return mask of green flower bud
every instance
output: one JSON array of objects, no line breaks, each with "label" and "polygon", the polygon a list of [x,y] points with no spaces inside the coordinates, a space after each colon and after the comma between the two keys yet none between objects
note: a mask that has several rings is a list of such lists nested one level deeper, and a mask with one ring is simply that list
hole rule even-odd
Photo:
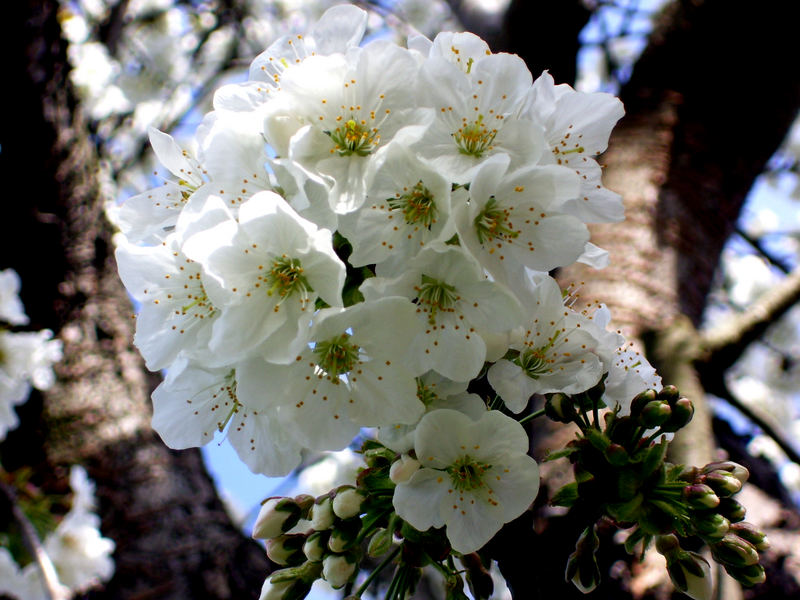
[{"label": "green flower bud", "polygon": [[658,427],[667,422],[670,418],[672,414],[672,409],[667,403],[657,400],[649,403],[643,407],[641,414],[639,418],[641,424],[649,429]]},{"label": "green flower bud", "polygon": [[336,553],[341,553],[351,547],[355,541],[357,534],[345,529],[337,528],[331,531],[327,546],[330,551]]},{"label": "green flower bud", "polygon": [[306,536],[302,534],[294,534],[292,535],[284,535],[268,540],[266,544],[266,548],[267,556],[275,563],[282,566],[296,566],[305,562],[305,557],[301,550],[306,540]]},{"label": "green flower bud", "polygon": [[630,460],[630,457],[628,453],[622,445],[616,443],[612,443],[605,449],[605,454],[606,458],[611,465],[620,467],[629,464]]},{"label": "green flower bud", "polygon": [[707,485],[713,489],[720,498],[732,496],[740,491],[742,487],[742,482],[731,474],[723,471],[714,471],[699,478],[699,482]]},{"label": "green flower bud", "polygon": [[690,507],[699,510],[715,508],[721,503],[719,498],[710,487],[704,484],[699,483],[686,486],[683,490],[683,498]]},{"label": "green flower bud", "polygon": [[672,414],[670,418],[661,428],[667,432],[675,432],[686,426],[692,420],[694,413],[694,407],[692,403],[688,398],[681,397],[671,406]]},{"label": "green flower bud", "polygon": [[321,496],[310,509],[310,525],[314,530],[319,531],[330,529],[333,525],[335,519],[335,515],[333,511],[332,502],[329,496]]},{"label": "green flower bud", "polygon": [[252,537],[258,539],[271,539],[281,535],[296,525],[301,517],[302,510],[300,505],[293,498],[275,497],[270,497],[263,502],[253,530]]},{"label": "green flower bud", "polygon": [[692,523],[698,535],[711,540],[721,539],[729,530],[731,526],[730,522],[725,517],[718,513],[701,513],[696,515]]},{"label": "green flower bud", "polygon": [[640,393],[634,397],[631,403],[631,415],[636,416],[640,415],[644,407],[651,402],[656,400],[657,396],[657,392],[651,388]]},{"label": "green flower bud", "polygon": [[365,499],[363,494],[351,486],[343,486],[338,488],[334,497],[332,506],[334,514],[341,519],[348,519],[356,516],[360,514],[363,503]]},{"label": "green flower bud", "polygon": [[718,462],[710,463],[704,466],[702,472],[705,474],[711,473],[716,471],[728,473],[732,476],[739,480],[742,484],[746,483],[749,477],[749,471],[743,466],[732,461],[720,461]]},{"label": "green flower bud", "polygon": [[575,408],[574,403],[570,397],[564,394],[556,393],[546,400],[545,407],[545,414],[553,421],[564,423],[570,423],[578,416]]},{"label": "green flower bud", "polygon": [[328,550],[327,545],[329,535],[329,531],[316,531],[307,537],[307,538],[303,546],[303,553],[309,561],[321,561]]},{"label": "green flower bud", "polygon": [[740,503],[732,498],[720,498],[720,504],[717,508],[717,511],[728,519],[732,523],[737,523],[745,519],[746,513],[746,508]]},{"label": "green flower bud", "polygon": [[657,395],[658,399],[666,402],[671,405],[675,403],[679,399],[680,395],[679,391],[677,387],[673,385],[668,385],[663,387],[661,391]]},{"label": "green flower bud", "polygon": [[712,554],[716,561],[721,563],[726,566],[739,567],[754,565],[759,562],[759,556],[755,547],[750,543],[733,533],[729,532],[722,540],[710,546]]},{"label": "green flower bud", "polygon": [[343,588],[354,575],[356,570],[356,563],[352,558],[346,555],[330,554],[323,559],[322,577],[335,589]]},{"label": "green flower bud", "polygon": [[371,538],[368,547],[367,552],[370,557],[377,557],[386,553],[391,547],[393,540],[393,535],[390,530],[383,528],[378,528]]},{"label": "green flower bud", "polygon": [[726,571],[734,578],[743,585],[749,587],[763,583],[767,579],[763,565],[758,564],[742,567],[726,567]]},{"label": "green flower bud", "polygon": [[753,545],[760,553],[768,549],[770,545],[769,541],[766,535],[752,524],[747,522],[740,522],[731,526],[731,532]]},{"label": "green flower bud", "polygon": [[693,552],[681,551],[672,562],[668,559],[667,569],[674,586],[684,594],[695,600],[710,600],[713,596],[713,589],[710,565],[702,556]]}]

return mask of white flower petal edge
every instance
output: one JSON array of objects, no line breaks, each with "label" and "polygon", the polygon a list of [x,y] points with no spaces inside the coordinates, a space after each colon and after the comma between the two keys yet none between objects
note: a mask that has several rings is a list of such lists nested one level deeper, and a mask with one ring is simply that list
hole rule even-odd
[{"label": "white flower petal edge", "polygon": [[400,483],[396,488],[393,503],[398,515],[419,530],[445,526],[448,539],[456,552],[466,553],[476,551],[488,542],[503,526],[524,512],[536,497],[539,487],[539,469],[535,461],[527,455],[528,439],[521,424],[497,411],[489,411],[476,421],[457,411],[441,408],[425,415],[418,426],[415,435],[415,448],[421,467],[407,482]]}]

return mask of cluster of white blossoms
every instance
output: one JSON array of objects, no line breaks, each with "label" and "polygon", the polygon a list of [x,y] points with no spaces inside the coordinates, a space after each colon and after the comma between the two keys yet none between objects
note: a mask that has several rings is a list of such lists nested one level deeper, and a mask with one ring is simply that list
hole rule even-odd
[{"label": "cluster of white blossoms", "polygon": [[[51,339],[53,334],[49,329],[36,332],[19,332],[7,330],[0,322],[0,441],[4,440],[8,431],[16,428],[19,423],[14,407],[25,402],[33,388],[46,391],[56,380],[51,366],[62,357],[61,341]],[[20,280],[16,272],[11,269],[0,271],[0,321],[12,326],[23,326],[29,324],[29,319],[19,298]]]},{"label": "cluster of white blossoms", "polygon": [[368,15],[352,5],[330,8],[306,36],[282,37],[252,62],[248,82],[222,87],[197,131],[192,150],[182,148],[167,134],[153,130],[150,137],[156,156],[172,175],[163,185],[128,199],[115,216],[124,235],[116,253],[122,281],[140,306],[135,341],[150,369],[168,371],[154,395],[153,427],[172,448],[201,446],[223,430],[243,461],[255,472],[283,476],[299,465],[303,451],[341,450],[365,427],[375,428],[383,444],[402,454],[394,500],[397,513],[416,528],[444,527],[455,551],[473,552],[531,503],[538,491],[538,472],[522,425],[467,391],[470,382],[485,375],[510,412],[522,413],[534,393],[581,393],[606,378],[606,405],[625,404],[636,393],[661,384],[645,359],[624,348],[623,336],[606,330],[609,311],[575,312],[547,271],[579,261],[602,268],[607,254],[589,242],[587,223],[622,220],[621,198],[601,185],[601,169],[593,157],[605,150],[611,129],[624,111],[612,95],[579,93],[544,73],[535,81],[519,56],[492,53],[484,41],[469,33],[441,33],[432,41],[421,36],[408,39],[408,48],[380,38],[361,44]]},{"label": "cluster of white blossoms", "polygon": [[[101,520],[95,512],[94,485],[82,467],[73,466],[70,472],[70,486],[72,490],[71,508],[61,519],[55,530],[47,534],[43,542],[43,550],[55,568],[56,575],[65,597],[71,597],[77,593],[85,591],[110,578],[114,571],[114,563],[111,557],[115,547],[114,541],[103,537],[99,529]],[[43,579],[39,564],[32,562],[21,568],[6,548],[0,548],[0,594],[23,600],[45,600],[51,597]]]}]

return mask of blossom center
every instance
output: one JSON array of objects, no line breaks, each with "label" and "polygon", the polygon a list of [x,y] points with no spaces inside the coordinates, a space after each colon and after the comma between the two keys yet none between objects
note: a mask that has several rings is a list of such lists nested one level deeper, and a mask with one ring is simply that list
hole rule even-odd
[{"label": "blossom center", "polygon": [[325,132],[335,144],[331,152],[344,157],[354,155],[363,157],[369,155],[378,144],[380,139],[377,127],[369,127],[365,119],[358,120],[354,115],[345,121],[340,117],[336,120],[343,124]]},{"label": "blossom center", "polygon": [[450,477],[454,488],[459,491],[470,491],[484,487],[483,475],[487,470],[491,468],[491,465],[477,461],[468,455],[465,455],[452,464],[446,469]]},{"label": "blossom center", "polygon": [[502,239],[509,241],[519,236],[519,231],[515,231],[510,221],[511,214],[509,210],[500,206],[495,197],[491,196],[484,207],[474,219],[474,224],[479,243],[483,244],[484,242],[496,239]]},{"label": "blossom center", "polygon": [[196,275],[197,283],[195,289],[191,290],[195,293],[188,293],[189,303],[181,307],[181,312],[185,315],[192,309],[196,307],[198,310],[193,315],[200,318],[207,316],[211,316],[217,311],[209,300],[199,274]]},{"label": "blossom center", "polygon": [[433,196],[420,179],[412,189],[401,195],[398,193],[395,198],[391,198],[387,200],[390,210],[398,210],[402,212],[406,222],[408,225],[420,224],[426,228],[430,228],[432,224],[436,222],[437,214],[437,208]]},{"label": "blossom center", "polygon": [[[216,399],[220,395],[226,395],[230,400],[232,405],[228,413],[225,418],[217,423],[218,430],[222,432],[230,421],[233,416],[238,413],[241,406],[237,396],[237,386],[235,376],[235,370],[231,370],[224,378],[224,383],[217,393],[212,396]],[[229,404],[225,401],[225,405]]]},{"label": "blossom center", "polygon": [[517,360],[520,367],[524,370],[527,375],[533,379],[537,379],[542,375],[550,371],[549,365],[551,361],[547,359],[546,351],[546,347],[533,349],[533,348],[527,349],[521,353]]},{"label": "blossom center", "polygon": [[337,377],[343,374],[350,372],[358,362],[360,347],[356,344],[349,342],[351,336],[347,333],[343,333],[333,338],[323,341],[317,342],[315,346],[314,351],[318,358],[318,366],[330,377]]},{"label": "blossom center", "polygon": [[483,121],[483,115],[479,115],[477,119],[471,122],[464,121],[461,126],[453,135],[460,153],[478,158],[481,158],[485,153],[493,148],[492,144],[497,134],[497,129],[489,129]]},{"label": "blossom center", "polygon": [[438,395],[432,390],[430,386],[425,385],[423,381],[418,377],[416,381],[417,385],[417,397],[426,407],[431,405],[434,401],[438,399]]},{"label": "blossom center", "polygon": [[282,299],[298,292],[304,300],[307,299],[309,292],[314,291],[303,274],[304,270],[299,259],[294,258],[290,258],[284,255],[275,259],[273,262],[270,270],[266,276],[268,287],[267,294],[270,296],[277,293]]},{"label": "blossom center", "polygon": [[455,312],[453,307],[460,298],[455,287],[442,281],[424,274],[421,274],[421,284],[415,287],[418,299],[418,304],[423,305],[430,313],[430,320],[434,321],[437,312]]}]

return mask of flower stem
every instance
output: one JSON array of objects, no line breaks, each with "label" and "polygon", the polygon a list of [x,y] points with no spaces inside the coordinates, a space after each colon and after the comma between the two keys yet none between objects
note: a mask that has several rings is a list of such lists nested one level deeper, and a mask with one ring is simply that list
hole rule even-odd
[{"label": "flower stem", "polygon": [[398,545],[369,575],[355,593],[353,597],[360,598],[378,574],[398,555],[402,548],[402,545]]},{"label": "flower stem", "polygon": [[522,424],[539,417],[545,414],[545,409],[543,408],[530,414],[518,421],[521,425]]}]

